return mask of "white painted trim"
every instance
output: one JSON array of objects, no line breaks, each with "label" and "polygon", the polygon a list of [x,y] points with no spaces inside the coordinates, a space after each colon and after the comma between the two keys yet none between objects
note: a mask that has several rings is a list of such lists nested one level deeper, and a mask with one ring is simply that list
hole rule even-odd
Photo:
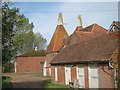
[{"label": "white painted trim", "polygon": [[51,68],[50,66],[49,71],[50,77],[51,75]]},{"label": "white painted trim", "polygon": [[15,69],[15,73],[17,73],[17,68],[16,70],[17,62],[15,62],[14,65]]},{"label": "white painted trim", "polygon": [[47,76],[46,64],[46,60],[43,66],[43,76]]},{"label": "white painted trim", "polygon": [[58,81],[58,75],[57,72],[58,74],[57,67],[55,67],[55,68],[55,81]]}]

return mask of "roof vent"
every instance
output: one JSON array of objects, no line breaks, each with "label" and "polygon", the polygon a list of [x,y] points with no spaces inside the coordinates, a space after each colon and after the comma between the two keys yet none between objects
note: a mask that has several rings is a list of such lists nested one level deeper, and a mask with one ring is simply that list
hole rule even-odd
[{"label": "roof vent", "polygon": [[82,19],[80,14],[78,17],[78,26],[82,26]]},{"label": "roof vent", "polygon": [[58,24],[56,25],[63,25],[63,22],[62,13],[59,13],[58,16]]}]

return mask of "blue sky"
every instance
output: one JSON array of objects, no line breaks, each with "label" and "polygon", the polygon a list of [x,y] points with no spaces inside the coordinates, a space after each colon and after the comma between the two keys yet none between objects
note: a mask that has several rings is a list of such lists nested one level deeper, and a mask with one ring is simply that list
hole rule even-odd
[{"label": "blue sky", "polygon": [[47,44],[49,44],[51,38],[55,30],[57,23],[58,17],[58,13],[61,12],[62,12],[63,16],[63,20],[65,24],[66,25],[64,25],[69,35],[74,31],[77,25],[77,19],[78,15],[81,15],[82,17],[83,27],[85,27],[94,23],[96,23],[107,29],[108,29],[112,21],[117,21],[118,19],[118,3],[116,2],[14,2],[13,5],[13,7],[17,7],[21,9],[20,10],[21,14],[24,14],[28,19],[29,17],[30,22],[32,22],[34,23],[34,27],[33,31],[36,32],[40,32],[47,40]]}]

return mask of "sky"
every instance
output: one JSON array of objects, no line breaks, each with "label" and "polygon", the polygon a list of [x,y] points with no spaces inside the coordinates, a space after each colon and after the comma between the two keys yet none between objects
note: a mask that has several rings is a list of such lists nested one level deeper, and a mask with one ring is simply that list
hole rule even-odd
[{"label": "sky", "polygon": [[78,15],[81,15],[82,17],[82,21],[83,27],[85,27],[90,25],[94,23],[96,23],[103,27],[107,29],[109,29],[109,27],[113,21],[118,21],[118,3],[116,2],[14,2],[12,7],[15,7],[20,8],[20,13],[25,15],[28,19],[29,17],[30,22],[33,22],[34,26],[33,30],[36,34],[38,32],[42,34],[45,39],[46,37],[47,43],[48,45],[50,41],[57,25],[58,15],[59,12],[61,12],[63,17],[64,26],[67,31],[69,35],[73,33],[76,27],[78,22],[77,21]]}]

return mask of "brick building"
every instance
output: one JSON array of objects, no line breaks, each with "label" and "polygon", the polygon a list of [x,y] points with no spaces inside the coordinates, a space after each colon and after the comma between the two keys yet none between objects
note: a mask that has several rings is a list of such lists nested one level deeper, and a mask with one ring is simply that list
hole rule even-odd
[{"label": "brick building", "polygon": [[33,50],[33,51],[28,52],[22,55],[16,57],[15,64],[15,73],[21,74],[26,73],[43,73],[43,65],[46,57],[45,52],[46,51],[37,51]]},{"label": "brick building", "polygon": [[62,13],[59,13],[58,18],[58,23],[55,31],[49,44],[47,48],[46,55],[46,59],[44,65],[44,74],[42,75],[47,76],[51,76],[51,67],[50,63],[52,60],[58,53],[61,49],[61,47],[63,47],[64,42],[67,37],[68,37],[68,32],[67,34],[66,30],[63,25]]},{"label": "brick building", "polygon": [[62,49],[58,55],[53,59],[51,63],[52,67],[52,80],[57,83],[65,84],[69,84],[69,82],[73,82],[76,80],[78,80],[80,89],[81,88],[114,88],[115,86],[114,78],[115,72],[114,74],[115,69],[112,66],[112,62],[111,64],[112,58],[117,58],[117,56],[113,55],[115,51],[119,48],[120,48],[118,45],[120,44],[118,41],[118,38],[116,33],[106,33],[108,34],[104,34],[83,42],[67,46],[66,48]]}]

